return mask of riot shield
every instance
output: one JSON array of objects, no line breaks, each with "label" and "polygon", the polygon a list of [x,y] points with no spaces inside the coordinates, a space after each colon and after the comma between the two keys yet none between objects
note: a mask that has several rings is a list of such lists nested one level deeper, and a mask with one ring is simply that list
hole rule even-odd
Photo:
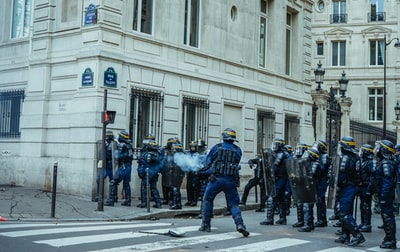
[{"label": "riot shield", "polygon": [[335,199],[337,192],[338,188],[337,187],[338,176],[340,163],[340,157],[336,154],[334,154],[332,162],[331,172],[331,176],[329,179],[329,186],[327,203],[327,207],[333,209],[335,206]]},{"label": "riot shield", "polygon": [[397,180],[395,184],[395,198],[394,203],[399,204],[400,202],[400,182],[398,177]]},{"label": "riot shield", "polygon": [[185,174],[178,166],[174,165],[173,165],[162,175],[165,176],[164,183],[165,186],[170,187],[176,187],[180,188]]},{"label": "riot shield", "polygon": [[116,141],[111,141],[111,145],[112,161],[113,177],[114,180],[118,179],[118,161],[116,157],[115,159],[115,153],[118,147]]},{"label": "riot shield", "polygon": [[262,150],[262,163],[263,167],[262,171],[264,172],[264,180],[267,196],[274,197],[276,196],[275,178],[274,175],[272,168],[273,164],[273,156],[271,148],[267,148]]},{"label": "riot shield", "polygon": [[302,158],[298,159],[289,159],[285,160],[285,163],[295,203],[315,203],[316,199],[316,187],[314,179],[311,170],[311,163],[309,158]]}]

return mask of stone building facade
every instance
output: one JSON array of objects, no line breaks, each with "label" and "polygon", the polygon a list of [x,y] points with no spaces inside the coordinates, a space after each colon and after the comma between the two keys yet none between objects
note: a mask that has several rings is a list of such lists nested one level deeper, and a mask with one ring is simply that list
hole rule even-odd
[{"label": "stone building facade", "polygon": [[[100,139],[102,135],[101,113],[104,108],[104,90],[107,89],[107,109],[116,111],[115,123],[106,126],[116,134],[126,128],[135,147],[139,149],[146,134],[153,133],[162,147],[170,137],[179,137],[186,148],[190,141],[203,138],[210,147],[220,141],[221,133],[226,126],[237,130],[239,145],[243,149],[242,170],[244,180],[253,174],[247,165],[247,160],[254,157],[261,148],[269,147],[274,137],[282,137],[293,146],[299,141],[313,143],[311,90],[313,45],[311,24],[314,1],[287,0],[283,1],[265,0],[246,1],[232,0],[223,1],[203,0],[87,0],[81,1],[59,0],[6,0],[0,2],[0,108],[3,117],[0,123],[1,176],[0,184],[28,185],[50,190],[54,163],[58,164],[58,192],[90,196],[94,191]],[[133,196],[139,195],[135,162],[132,175]]]},{"label": "stone building facade", "polygon": [[[396,102],[400,100],[400,93],[399,89],[400,81],[399,58],[400,50],[394,47],[398,41],[399,36],[399,18],[400,2],[395,0],[372,0],[356,1],[334,0],[317,0],[314,5],[312,22],[313,60],[312,65],[314,69],[320,61],[325,69],[325,80],[322,88],[328,90],[332,87],[339,97],[339,81],[344,71],[349,81],[348,89],[345,95],[351,98],[352,103],[350,117],[351,121],[378,128],[376,132],[368,132],[375,130],[370,128],[361,132],[350,125],[350,132],[356,139],[359,145],[366,143],[372,144],[383,137],[382,130],[384,123],[387,131],[386,138],[396,142],[396,124],[392,124],[396,117],[394,109]],[[386,121],[384,117],[385,61],[386,59]]]}]

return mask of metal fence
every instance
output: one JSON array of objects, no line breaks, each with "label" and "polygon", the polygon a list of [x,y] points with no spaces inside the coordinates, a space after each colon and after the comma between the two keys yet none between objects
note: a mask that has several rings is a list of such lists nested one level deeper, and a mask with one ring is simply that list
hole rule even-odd
[{"label": "metal fence", "polygon": [[[359,145],[365,144],[369,144],[373,146],[375,145],[375,141],[384,139],[383,138],[383,129],[378,127],[373,126],[363,123],[351,120],[350,123],[350,128],[351,136],[353,136],[356,140]],[[396,144],[396,133],[391,131],[386,131],[386,139],[391,141],[392,143]]]}]

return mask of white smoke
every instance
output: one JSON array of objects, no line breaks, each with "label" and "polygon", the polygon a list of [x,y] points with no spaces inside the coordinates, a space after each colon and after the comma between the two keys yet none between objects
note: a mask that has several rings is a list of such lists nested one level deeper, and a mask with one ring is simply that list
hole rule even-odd
[{"label": "white smoke", "polygon": [[187,172],[195,172],[203,168],[203,164],[204,156],[197,153],[193,154],[195,155],[191,155],[188,153],[179,152],[174,154],[174,163],[180,167],[182,171]]}]

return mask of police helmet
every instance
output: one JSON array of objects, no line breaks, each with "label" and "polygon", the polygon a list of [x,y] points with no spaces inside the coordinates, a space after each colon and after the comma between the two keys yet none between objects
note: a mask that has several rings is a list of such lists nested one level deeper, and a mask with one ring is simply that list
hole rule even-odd
[{"label": "police helmet", "polygon": [[183,147],[182,143],[178,142],[173,145],[173,149],[177,152],[182,152],[183,151]]},{"label": "police helmet", "polygon": [[122,130],[122,132],[121,130],[119,134],[118,141],[120,141],[125,142],[129,140],[129,134],[126,130]]},{"label": "police helmet", "polygon": [[312,148],[307,149],[307,153],[309,158],[314,161],[317,161],[319,158],[320,153],[319,152],[316,148],[310,147]]},{"label": "police helmet", "polygon": [[277,151],[283,149],[283,148],[285,144],[285,140],[281,138],[274,138],[273,140],[271,149],[276,152]]},{"label": "police helmet", "polygon": [[295,150],[294,152],[295,156],[300,157],[301,157],[308,148],[308,145],[307,145],[303,143],[299,143],[295,146]]},{"label": "police helmet", "polygon": [[114,138],[114,134],[111,130],[107,130],[109,131],[106,131],[106,138]]},{"label": "police helmet", "polygon": [[284,145],[284,149],[290,154],[292,154],[293,150],[292,146],[290,145]]},{"label": "police helmet", "polygon": [[354,151],[356,144],[356,142],[354,138],[350,136],[346,136],[342,137],[339,143],[341,148],[345,151],[350,151],[350,152]]},{"label": "police helmet", "polygon": [[236,131],[231,128],[226,128],[222,133],[222,137],[224,141],[237,141],[236,138]]},{"label": "police helmet", "polygon": [[373,147],[369,144],[363,144],[360,149],[359,154],[361,158],[372,158],[373,156],[374,151]]},{"label": "police helmet", "polygon": [[376,146],[374,150],[374,154],[378,157],[384,157],[390,159],[394,153],[394,145],[391,141],[387,140],[379,140],[381,141],[377,141]]},{"label": "police helmet", "polygon": [[171,150],[172,149],[174,144],[176,143],[176,139],[174,138],[170,138],[167,140],[167,144],[166,148]]},{"label": "police helmet", "polygon": [[159,148],[158,143],[154,140],[149,140],[146,145],[148,148],[148,149],[153,150],[157,150]]},{"label": "police helmet", "polygon": [[207,146],[207,145],[203,139],[199,138],[197,141],[198,148],[199,147],[203,147],[203,148]]},{"label": "police helmet", "polygon": [[146,135],[144,139],[151,140],[155,140],[155,135],[151,133],[150,133]]},{"label": "police helmet", "polygon": [[395,152],[400,151],[400,144],[396,144],[394,148],[394,150]]},{"label": "police helmet", "polygon": [[196,152],[198,147],[198,142],[196,141],[191,141],[189,144],[189,150],[192,152]]},{"label": "police helmet", "polygon": [[321,139],[316,142],[317,143],[317,147],[318,151],[322,154],[322,153],[326,153],[327,151],[328,146],[326,141],[325,141]]}]

